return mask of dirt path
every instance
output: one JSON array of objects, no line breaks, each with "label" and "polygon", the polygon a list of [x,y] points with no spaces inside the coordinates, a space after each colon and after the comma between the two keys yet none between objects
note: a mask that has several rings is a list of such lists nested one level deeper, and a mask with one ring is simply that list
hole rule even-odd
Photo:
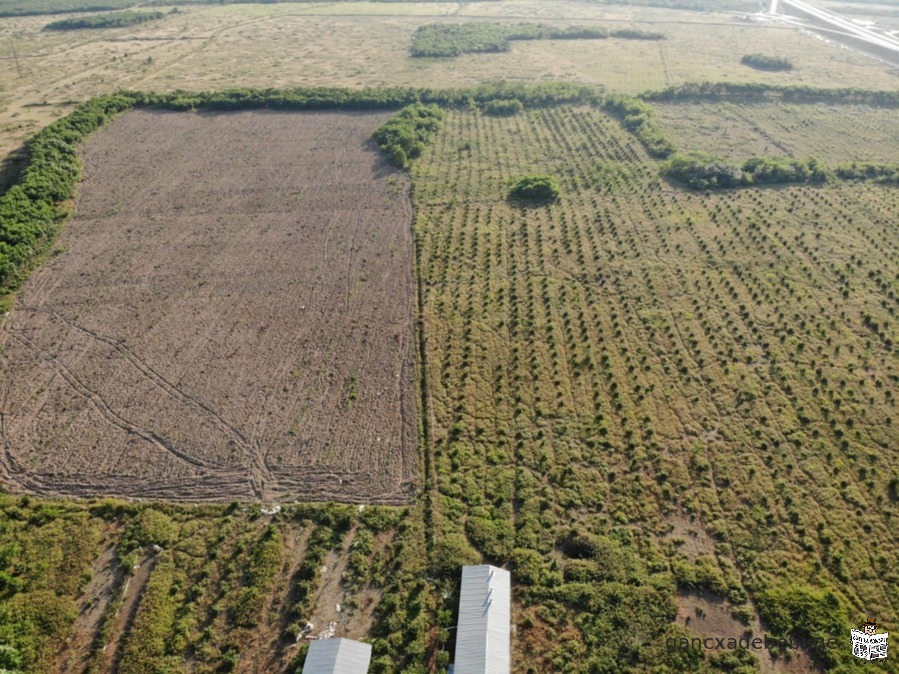
[{"label": "dirt path", "polygon": [[117,546],[110,542],[103,552],[91,566],[91,579],[78,603],[79,613],[72,628],[72,635],[65,645],[62,660],[56,671],[66,674],[84,672],[101,628],[104,617],[110,605],[119,593],[125,574],[117,557]]},{"label": "dirt path", "polygon": [[122,603],[114,617],[114,625],[111,630],[109,639],[102,647],[101,665],[99,671],[117,674],[122,656],[125,639],[131,628],[137,614],[145,587],[155,564],[155,557],[148,555],[141,560],[138,568],[126,582],[122,592]]}]

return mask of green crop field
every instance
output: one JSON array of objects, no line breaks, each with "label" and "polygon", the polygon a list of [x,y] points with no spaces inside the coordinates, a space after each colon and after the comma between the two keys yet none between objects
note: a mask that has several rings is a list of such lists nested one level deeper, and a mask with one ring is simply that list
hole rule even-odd
[{"label": "green crop field", "polygon": [[[373,644],[372,674],[444,674],[454,655],[460,566],[488,562],[513,571],[513,673],[899,674],[899,657],[871,665],[852,657],[848,632],[873,615],[887,632],[899,633],[899,205],[895,69],[786,27],[749,21],[757,2],[696,0],[574,1],[502,0],[481,2],[197,4],[142,25],[67,33],[43,30],[55,17],[0,18],[0,149],[0,185],[22,183],[0,196],[0,272],[3,312],[27,303],[32,269],[65,261],[54,239],[77,201],[80,142],[130,108],[163,108],[158,117],[219,115],[235,109],[394,110],[397,116],[372,133],[373,168],[382,167],[377,152],[409,175],[392,178],[397,199],[408,191],[414,255],[415,372],[420,462],[407,505],[362,507],[357,503],[192,505],[0,493],[0,670],[21,674],[301,673],[308,640],[337,622],[339,634]],[[665,34],[665,40],[514,40],[497,53],[461,53],[453,58],[414,58],[415,35],[446,36],[440,25],[514,26],[523,24]],[[693,190],[674,180],[669,162],[690,160],[737,172],[754,156],[779,169],[813,157],[814,178],[768,180],[758,174]],[[769,649],[677,649],[670,645],[683,638],[738,639],[747,635],[778,639]],[[17,448],[8,446],[11,386],[0,380],[0,476],[12,473]],[[756,70],[739,62],[750,53],[782,56],[795,66],[787,72]],[[85,101],[122,90],[141,92],[98,98],[27,147],[20,144]],[[354,376],[346,385],[347,407],[366,397]],[[895,13],[889,4],[853,4],[861,12]],[[853,162],[872,164],[870,175],[836,170]],[[0,317],[0,340],[13,331]],[[0,0],[0,12],[23,4]]]}]

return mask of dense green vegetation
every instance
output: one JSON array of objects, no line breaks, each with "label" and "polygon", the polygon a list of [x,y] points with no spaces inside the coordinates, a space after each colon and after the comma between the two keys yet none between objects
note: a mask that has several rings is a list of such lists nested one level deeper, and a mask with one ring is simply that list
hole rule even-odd
[{"label": "dense green vegetation", "polygon": [[665,163],[662,170],[664,175],[694,189],[714,189],[753,185],[767,185],[797,183],[824,183],[827,179],[827,171],[814,159],[803,160],[780,158],[751,158],[738,165],[723,159],[701,154],[692,154],[686,155],[676,154]]},{"label": "dense green vegetation", "polygon": [[124,11],[106,14],[90,15],[75,18],[65,19],[49,23],[45,26],[45,30],[65,31],[72,30],[110,28],[117,28],[140,24],[146,22],[163,18],[165,14],[161,12],[142,12]]},{"label": "dense green vegetation", "polygon": [[484,107],[484,112],[489,115],[494,116],[513,116],[521,112],[524,108],[523,104],[518,99],[497,99],[486,103]]},{"label": "dense green vegetation", "polygon": [[[402,604],[410,620],[417,615],[415,603],[410,601],[410,574],[421,566],[413,554],[419,535],[408,510],[397,508],[369,508],[360,513],[357,507],[327,505],[290,507],[273,517],[261,517],[258,508],[233,506],[189,508],[152,504],[137,505],[107,500],[86,504],[1,495],[0,507],[0,664],[39,674],[55,670],[55,658],[63,651],[79,610],[76,600],[92,578],[92,564],[109,545],[117,545],[120,561],[111,560],[116,580],[102,617],[104,637],[88,647],[88,671],[108,671],[109,649],[121,652],[117,670],[126,674],[182,670],[185,659],[191,660],[191,671],[208,673],[230,671],[254,638],[256,628],[278,626],[281,617],[268,615],[265,608],[274,596],[278,601],[294,599],[286,613],[304,624],[314,613],[314,596],[325,557],[334,550],[352,549],[344,611],[357,611],[359,593],[377,588],[388,604]],[[374,639],[379,674],[402,671],[403,663],[411,661],[407,648],[420,635],[406,626],[395,626],[388,611],[374,622],[380,638]],[[122,617],[115,615],[126,587],[137,582],[135,564],[152,567],[131,626],[119,644],[106,645]],[[292,655],[286,645],[293,642],[293,626],[288,625],[280,656],[301,663],[304,650]],[[398,563],[404,569],[396,575],[387,570]],[[293,546],[294,559],[286,556],[287,545]],[[296,550],[296,540],[308,541]]]},{"label": "dense green vegetation", "polygon": [[414,104],[405,108],[376,130],[374,136],[380,148],[395,167],[407,169],[410,161],[419,158],[426,144],[439,129],[445,114],[437,105]]},{"label": "dense green vegetation", "polygon": [[77,152],[80,142],[116,114],[131,107],[134,101],[126,96],[115,95],[98,98],[79,107],[75,112],[42,130],[28,146],[29,162],[20,181],[0,197],[0,289],[7,289],[18,284],[33,257],[54,235],[61,216],[66,212],[60,205],[71,196],[74,186],[80,175],[80,163]]},{"label": "dense green vegetation", "polygon": [[792,62],[788,59],[784,57],[771,56],[758,53],[744,55],[741,60],[742,64],[761,70],[772,71],[784,71],[791,70],[793,66]]},{"label": "dense green vegetation", "polygon": [[610,36],[614,38],[624,39],[658,41],[666,38],[664,33],[634,29],[619,29],[611,31]]},{"label": "dense green vegetation", "polygon": [[559,185],[555,177],[544,175],[526,175],[516,180],[509,191],[509,196],[512,200],[535,203],[546,203],[558,200],[560,193]]},{"label": "dense green vegetation", "polygon": [[736,101],[755,101],[795,103],[830,103],[842,105],[855,104],[862,104],[880,107],[899,107],[899,91],[876,91],[853,88],[823,88],[795,85],[774,85],[757,83],[705,82],[684,84],[657,91],[644,93],[640,97],[643,101],[658,102],[691,102],[729,100]]},{"label": "dense green vegetation", "polygon": [[415,32],[410,52],[413,57],[453,57],[468,53],[484,53],[508,51],[512,40],[569,39],[604,39],[610,36],[608,31],[601,28],[582,26],[574,26],[563,28],[542,24],[524,23],[514,24],[492,23],[476,23],[456,24],[438,23],[421,26]]},{"label": "dense green vegetation", "polygon": [[850,180],[869,180],[882,183],[899,183],[899,165],[888,165],[868,163],[852,163],[838,166],[835,171],[836,175],[843,179]]},{"label": "dense green vegetation", "polygon": [[665,137],[660,129],[654,122],[652,108],[642,100],[621,95],[612,95],[605,100],[605,109],[619,118],[625,128],[636,136],[652,156],[658,158],[668,158],[675,150],[673,144]]}]

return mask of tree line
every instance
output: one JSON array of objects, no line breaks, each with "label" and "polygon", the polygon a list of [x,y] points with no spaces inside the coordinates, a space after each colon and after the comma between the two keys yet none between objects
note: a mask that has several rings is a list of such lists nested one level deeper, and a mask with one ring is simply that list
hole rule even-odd
[{"label": "tree line", "polygon": [[795,159],[775,157],[755,157],[738,164],[719,158],[697,153],[688,155],[677,154],[671,157],[662,167],[663,175],[691,188],[698,189],[716,189],[755,185],[766,185],[796,183],[824,183],[828,177],[828,172],[815,158]]},{"label": "tree line", "polygon": [[634,29],[620,29],[609,32],[606,28],[591,26],[571,26],[562,28],[550,25],[529,23],[507,24],[482,22],[461,24],[430,24],[419,27],[414,34],[410,54],[414,57],[453,57],[469,53],[495,53],[509,51],[511,41],[520,40],[606,39],[610,37],[623,39],[658,40],[665,38],[664,34]]},{"label": "tree line", "polygon": [[[114,28],[124,27],[143,23],[163,18],[165,14],[159,11],[151,12],[141,12],[126,11],[106,14],[92,15],[55,21],[46,25],[43,30],[56,31],[63,31],[89,29]],[[178,12],[177,8],[172,12]]]},{"label": "tree line", "polygon": [[494,53],[508,51],[512,40],[571,39],[605,39],[609,37],[608,31],[602,28],[578,26],[563,28],[547,25],[528,23],[511,24],[491,23],[444,24],[438,23],[420,26],[414,34],[410,54],[414,57],[453,57],[469,53]]},{"label": "tree line", "polygon": [[861,104],[879,107],[899,107],[899,91],[882,91],[853,88],[823,88],[801,85],[776,85],[757,83],[705,82],[703,83],[688,83],[674,86],[658,91],[641,94],[640,99],[650,102],[690,102],[728,100],[743,101],[769,101],[791,103],[814,103]]}]

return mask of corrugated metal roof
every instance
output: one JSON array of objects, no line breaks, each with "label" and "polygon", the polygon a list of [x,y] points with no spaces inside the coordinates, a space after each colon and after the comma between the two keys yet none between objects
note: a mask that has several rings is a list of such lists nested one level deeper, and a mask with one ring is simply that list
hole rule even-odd
[{"label": "corrugated metal roof", "polygon": [[371,658],[372,645],[344,638],[331,638],[312,641],[309,648],[303,668],[303,674],[367,674]]},{"label": "corrugated metal roof", "polygon": [[455,674],[509,674],[511,667],[510,640],[510,628],[511,576],[509,572],[489,565],[463,566],[454,668]]}]

